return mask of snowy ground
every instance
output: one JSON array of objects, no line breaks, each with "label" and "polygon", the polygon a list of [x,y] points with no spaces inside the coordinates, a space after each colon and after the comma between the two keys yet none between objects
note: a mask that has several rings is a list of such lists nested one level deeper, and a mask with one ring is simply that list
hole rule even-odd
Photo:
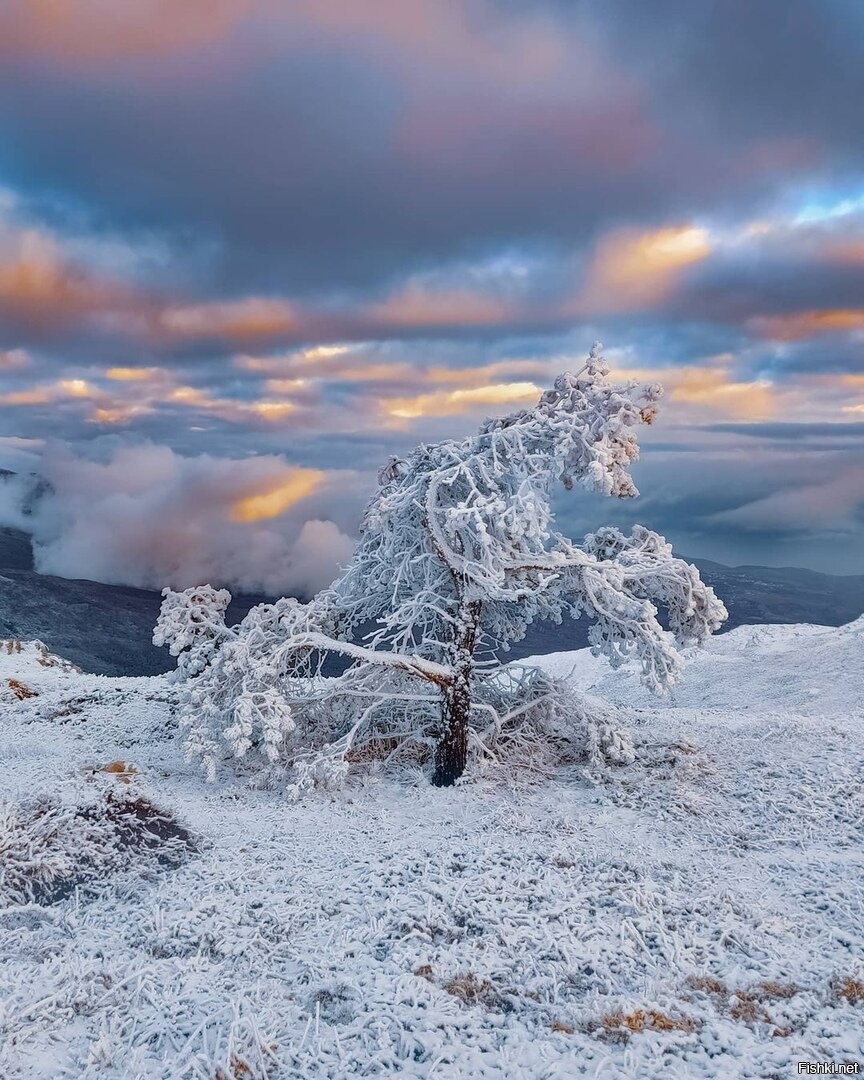
[{"label": "snowy ground", "polygon": [[[0,653],[0,790],[8,806],[0,821],[0,1076],[238,1080],[396,1075],[407,1077],[784,1077],[797,1075],[797,1061],[864,1061],[864,805],[860,769],[864,748],[864,619],[845,628],[743,627],[721,637],[695,658],[674,698],[660,703],[586,652],[541,658],[593,694],[628,705],[641,759],[594,786],[574,769],[555,779],[508,787],[481,777],[452,790],[373,779],[338,796],[318,795],[292,806],[273,793],[204,784],[174,743],[167,686],[161,679],[112,679],[67,672],[34,649]],[[105,806],[108,790],[113,800],[142,796],[168,811],[195,835],[198,850],[161,863],[134,843],[96,880],[27,902],[8,867],[16,829],[40,794],[54,799],[51,838],[79,827],[74,808]],[[124,774],[97,771],[114,760],[135,766]]]}]

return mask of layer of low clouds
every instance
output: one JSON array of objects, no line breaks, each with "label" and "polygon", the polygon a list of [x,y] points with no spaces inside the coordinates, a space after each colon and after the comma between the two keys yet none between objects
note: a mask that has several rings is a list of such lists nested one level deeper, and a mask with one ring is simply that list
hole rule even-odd
[{"label": "layer of low clouds", "polygon": [[[651,433],[639,477],[643,498],[631,516],[668,532],[689,554],[752,562],[797,562],[823,569],[864,570],[864,496],[846,471],[858,468],[864,443],[864,17],[859,0],[656,0],[455,0],[301,0],[213,0],[203,3],[8,0],[0,15],[0,468],[51,470],[54,494],[39,513],[41,565],[50,570],[151,585],[209,576],[243,586],[308,591],[319,586],[347,549],[378,462],[415,444],[468,432],[485,415],[530,403],[559,370],[576,367],[595,337],[605,340],[616,371],[667,385],[659,432]],[[230,508],[241,487],[269,478],[268,468],[322,474],[315,487],[273,520],[233,521]],[[136,545],[135,513],[125,502],[164,508],[165,534]],[[564,503],[563,520],[576,531],[594,512]],[[196,527],[177,510],[197,478]],[[75,491],[89,483],[99,496],[92,517]],[[203,497],[222,473],[231,498]]]},{"label": "layer of low clouds", "polygon": [[166,446],[146,445],[110,448],[98,459],[78,457],[54,446],[36,459],[36,474],[19,473],[0,482],[0,523],[24,529],[33,535],[36,569],[42,573],[157,589],[167,585],[179,588],[209,582],[249,593],[310,595],[327,585],[349,558],[354,544],[333,520],[319,516],[332,500],[334,478],[320,471],[294,467],[273,454],[236,460],[178,455]]}]

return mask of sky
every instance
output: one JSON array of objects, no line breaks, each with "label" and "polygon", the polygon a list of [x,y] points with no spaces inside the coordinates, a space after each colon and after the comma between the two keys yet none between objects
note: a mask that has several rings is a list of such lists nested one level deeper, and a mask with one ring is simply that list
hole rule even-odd
[{"label": "sky", "polygon": [[208,581],[254,591],[315,591],[346,561],[379,463],[419,443],[468,434],[484,417],[530,405],[561,370],[576,370],[594,340],[603,340],[615,377],[661,382],[667,388],[658,424],[644,432],[636,501],[563,493],[556,503],[561,530],[576,536],[605,522],[655,527],[685,556],[864,574],[864,5],[855,0],[221,0],[6,0],[0,7],[0,465],[19,474],[0,486],[0,522],[32,530],[42,571],[152,587]]}]

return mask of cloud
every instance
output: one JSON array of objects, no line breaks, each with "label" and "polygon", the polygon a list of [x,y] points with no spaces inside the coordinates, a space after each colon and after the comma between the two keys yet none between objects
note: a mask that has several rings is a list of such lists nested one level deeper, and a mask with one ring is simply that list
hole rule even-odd
[{"label": "cloud", "polygon": [[251,297],[240,300],[223,302],[214,302],[182,307],[172,307],[165,310],[159,316],[159,325],[171,335],[201,339],[224,338],[250,339],[283,336],[296,332],[298,328],[298,317],[292,306],[284,300]]},{"label": "cloud", "polygon": [[[216,2],[211,16],[206,4],[161,4],[110,5],[86,0],[53,29],[9,34],[7,48],[16,61],[0,70],[0,132],[17,146],[9,177],[40,195],[58,191],[119,231],[158,227],[174,235],[179,253],[190,238],[211,245],[213,282],[221,293],[272,295],[386,289],[397,275],[519,246],[556,251],[592,241],[597,234],[635,217],[638,225],[680,214],[680,203],[761,191],[760,166],[742,178],[740,161],[752,148],[711,139],[711,117],[694,133],[675,102],[665,115],[654,106],[668,47],[657,46],[651,77],[619,59],[591,18],[557,20],[522,6],[483,0],[325,3]],[[122,57],[147,55],[147,62],[62,64],[55,56],[89,40]],[[195,53],[147,47],[147,40],[195,44]],[[99,34],[91,31],[100,7],[106,7]],[[27,26],[22,2],[11,22]],[[53,122],[62,107],[64,126]]]},{"label": "cloud", "polygon": [[378,323],[391,329],[422,328],[436,326],[495,325],[508,321],[508,317],[512,317],[507,304],[495,297],[471,290],[432,291],[412,282],[402,291],[380,304],[374,305],[368,312],[369,322]]},{"label": "cloud", "polygon": [[776,491],[736,508],[715,515],[716,521],[744,529],[763,530],[767,528],[781,532],[836,529],[843,529],[851,533],[860,533],[860,522],[856,517],[864,507],[864,472],[861,461],[854,461],[828,471],[817,483],[804,483],[782,491]]},{"label": "cloud", "polygon": [[707,259],[714,249],[706,228],[693,225],[681,225],[646,231],[624,228],[602,236],[593,254],[582,291],[573,306],[574,311],[597,315],[614,311],[635,311],[652,307],[667,298],[686,268]]},{"label": "cloud", "polygon": [[118,366],[110,368],[105,371],[106,378],[117,381],[126,382],[151,382],[163,379],[167,374],[164,370],[157,367],[138,367],[138,368]]},{"label": "cloud", "polygon": [[324,478],[324,473],[319,470],[293,468],[287,479],[279,479],[275,485],[271,482],[267,483],[262,490],[244,496],[234,502],[231,507],[230,517],[232,521],[249,523],[269,520],[280,516],[296,503],[306,498],[319,486]]},{"label": "cloud", "polygon": [[38,384],[22,390],[12,391],[0,395],[0,404],[17,406],[26,405],[42,405],[67,401],[99,401],[103,394],[85,380],[78,378],[70,379],[62,379],[50,384]]},{"label": "cloud", "polygon": [[536,403],[542,390],[531,382],[514,382],[423,394],[410,398],[385,399],[381,403],[383,410],[392,417],[403,420],[408,420],[426,416],[447,416],[460,414],[481,406],[492,405],[506,405]]},{"label": "cloud", "polygon": [[[16,436],[0,436],[0,476],[5,475],[8,469],[14,473],[31,470],[38,464],[44,444],[43,440]],[[19,493],[4,485],[0,490],[0,520],[8,518],[10,523],[20,512],[21,507]],[[11,478],[7,476],[7,481]]]},{"label": "cloud", "polygon": [[0,234],[0,311],[12,318],[31,324],[41,321],[51,324],[64,324],[100,309],[118,304],[121,290],[99,279],[69,261],[54,238],[44,232],[28,229],[19,232]]},{"label": "cloud", "polygon": [[49,486],[26,516],[21,508],[32,495],[33,478],[20,477],[4,487],[5,496],[0,511],[4,523],[32,531],[37,569],[42,573],[157,589],[169,584],[176,589],[207,582],[247,592],[310,595],[329,583],[354,548],[351,538],[321,511],[332,502],[338,485],[332,474],[298,468],[273,455],[231,460],[209,456],[185,457],[162,445],[116,446],[103,460],[76,456],[61,448],[47,449],[38,464],[38,474]]},{"label": "cloud", "polygon": [[760,419],[772,416],[779,410],[781,397],[769,380],[736,381],[728,371],[720,367],[710,368],[691,368],[677,369],[666,373],[666,382],[670,386],[669,397],[673,402],[708,407],[727,416]]},{"label": "cloud", "polygon": [[757,317],[752,320],[753,329],[761,336],[780,341],[792,341],[832,333],[847,331],[864,331],[864,308],[854,309],[816,310],[797,312],[791,314],[766,317]]},{"label": "cloud", "polygon": [[111,62],[143,56],[150,56],[207,45],[217,40],[254,7],[252,0],[185,0],[181,5],[169,0],[137,0],[119,5],[109,0],[78,0],[74,3],[52,0],[6,0],[0,13],[0,56],[15,59],[23,54],[71,65]]},{"label": "cloud", "polygon": [[20,371],[30,366],[31,360],[29,355],[24,349],[16,348],[9,350],[0,350],[0,372],[7,372]]},{"label": "cloud", "polygon": [[799,445],[813,439],[817,439],[821,442],[826,439],[837,440],[864,447],[864,422],[777,422],[741,424],[733,423],[718,423],[706,426],[705,430],[710,431],[723,432],[740,436],[780,441],[791,441]]}]

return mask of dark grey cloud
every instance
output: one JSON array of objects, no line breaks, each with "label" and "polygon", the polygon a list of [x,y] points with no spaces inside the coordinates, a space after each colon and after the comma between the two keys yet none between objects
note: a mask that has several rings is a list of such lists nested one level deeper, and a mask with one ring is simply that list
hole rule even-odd
[{"label": "dark grey cloud", "polygon": [[[660,0],[579,0],[574,5],[564,2],[553,6],[562,18],[578,21],[588,15],[606,39],[614,42],[619,55],[645,79],[657,109],[665,114],[671,111],[692,135],[701,132],[726,145],[750,145],[753,153],[748,165],[783,179],[794,166],[794,143],[806,156],[808,140],[817,155],[814,163],[824,171],[860,168],[864,154],[864,130],[859,104],[864,96],[864,11],[857,0],[835,0],[827,5],[820,0]],[[784,161],[783,140],[788,140],[790,158]],[[746,172],[748,160],[739,165]]]},{"label": "dark grey cloud", "polygon": [[[559,47],[561,60],[534,76],[506,68],[511,38],[477,33],[474,65],[455,31],[453,44],[423,57],[422,43],[413,42],[402,57],[371,34],[357,35],[349,18],[319,27],[287,17],[252,24],[200,52],[153,56],[112,66],[60,64],[27,54],[6,59],[0,71],[0,171],[35,198],[66,199],[98,227],[174,230],[178,253],[196,237],[215,251],[209,288],[337,291],[385,283],[406,270],[477,255],[515,243],[553,252],[585,241],[607,224],[751,202],[783,187],[792,175],[825,175],[825,138],[841,140],[852,158],[861,152],[862,36],[849,33],[850,6],[839,0],[828,17],[821,3],[680,3],[575,5],[537,49]],[[526,12],[511,11],[511,36],[523,28],[529,65],[533,25]],[[811,154],[774,145],[787,134],[814,140]]]}]

